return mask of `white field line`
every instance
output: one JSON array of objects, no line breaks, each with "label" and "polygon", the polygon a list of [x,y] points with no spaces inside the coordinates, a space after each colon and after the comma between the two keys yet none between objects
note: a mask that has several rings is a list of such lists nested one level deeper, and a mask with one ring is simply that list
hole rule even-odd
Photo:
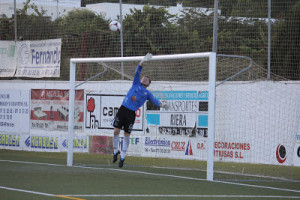
[{"label": "white field line", "polygon": [[1,186],[0,185],[0,189],[9,190],[13,191],[22,192],[34,194],[46,196],[54,196],[56,195],[45,193],[39,192],[27,190],[20,189],[14,188],[12,188]]},{"label": "white field line", "polygon": [[[209,180],[204,179],[196,178],[181,176],[172,175],[155,173],[138,171],[131,170],[127,170],[114,168],[100,168],[94,167],[76,166],[71,166],[74,168],[90,169],[97,170],[104,170],[115,171],[119,171],[127,173],[132,173],[149,175],[158,176],[162,176],[175,178],[191,180],[202,181],[207,181]],[[300,190],[295,190],[283,188],[279,188],[267,186],[255,185],[239,183],[234,182],[218,181],[214,180],[214,181],[208,181],[210,182],[220,183],[227,184],[242,186],[250,187],[267,189],[291,192],[300,193]],[[64,167],[68,167],[65,165],[53,164],[45,163],[29,162],[19,161],[5,160],[1,160],[0,158],[0,162],[9,162],[26,164],[43,165],[49,166]]]},{"label": "white field line", "polygon": [[139,194],[141,195],[129,194],[122,194],[116,195],[112,194],[100,195],[72,195],[68,194],[65,196],[74,197],[174,197],[178,198],[179,197],[183,198],[188,197],[201,198],[270,198],[289,199],[300,199],[300,196],[272,196],[264,195],[266,196],[260,195],[163,195],[157,194],[147,195]]},{"label": "white field line", "polygon": [[114,194],[98,195],[83,195],[65,194],[57,195],[39,192],[14,188],[12,188],[0,186],[0,189],[10,190],[13,191],[22,192],[40,195],[47,196],[59,197],[69,199],[79,200],[83,200],[85,199],[75,198],[71,198],[74,197],[174,197],[179,198],[177,197],[186,198],[190,197],[203,198],[270,198],[291,199],[300,199],[300,196],[276,196],[248,195],[154,195],[156,194],[150,195],[144,195],[126,194],[112,195]]},{"label": "white field line", "polygon": [[57,195],[45,193],[33,191],[20,189],[7,187],[1,186],[0,185],[0,189],[13,191],[27,193],[38,195],[46,196],[57,197],[68,199],[79,200],[84,200],[86,199],[77,198],[64,195]]},{"label": "white field line", "polygon": [[[268,176],[262,175],[258,175],[243,173],[236,173],[232,172],[218,171],[216,169],[215,173],[226,174],[242,176],[252,177],[261,178],[266,178],[270,179],[286,181],[291,182],[300,182],[300,181],[290,179],[279,177]],[[184,170],[193,171],[197,171],[206,172],[206,170],[198,169],[184,168],[168,167],[169,168],[163,167],[153,166],[153,168],[166,169],[170,169],[181,170],[186,171]]]}]

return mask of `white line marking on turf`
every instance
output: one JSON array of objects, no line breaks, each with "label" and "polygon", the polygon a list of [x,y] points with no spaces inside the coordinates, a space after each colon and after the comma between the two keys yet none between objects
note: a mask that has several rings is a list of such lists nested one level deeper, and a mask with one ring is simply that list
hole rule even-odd
[{"label": "white line marking on turf", "polygon": [[105,195],[68,195],[66,196],[83,197],[187,197],[206,198],[247,198],[276,198],[285,199],[283,198],[289,199],[293,198],[297,199],[298,197],[300,200],[300,196],[271,196],[265,195],[267,196],[257,195],[158,195],[160,194],[155,195],[155,194],[150,195],[146,195],[124,194],[115,195],[111,194],[107,194]]},{"label": "white line marking on turf", "polygon": [[56,195],[45,193],[39,192],[26,190],[14,188],[4,187],[5,186],[0,186],[0,189],[2,189],[14,191],[23,192],[28,193],[41,195],[46,196],[54,196]]},{"label": "white line marking on turf", "polygon": [[78,200],[86,200],[84,199],[83,199],[72,197],[65,195],[57,195],[51,194],[40,192],[33,191],[21,189],[13,188],[8,187],[0,186],[0,189],[9,190],[19,192],[21,192],[33,194],[46,196],[57,197],[65,198],[69,199]]},{"label": "white line marking on turf", "polygon": [[[94,167],[76,166],[71,166],[75,168],[89,169],[100,170],[119,171],[124,172],[141,174],[157,176],[163,176],[167,177],[184,179],[200,181],[207,181],[209,180],[204,179],[188,177],[180,176],[165,174],[154,173],[138,171],[130,170],[119,169],[111,168],[98,168]],[[233,182],[219,181],[215,180],[213,181],[208,181],[210,182],[220,183],[227,184],[242,186],[250,187],[267,189],[284,191],[291,192],[300,193],[300,190],[295,190],[283,188],[279,188],[267,186],[256,185],[246,184]],[[28,164],[45,165],[49,166],[66,167],[68,167],[66,165],[52,164],[46,163],[28,162],[22,161],[2,160],[0,158],[0,161],[6,162],[10,162]]]},{"label": "white line marking on turf", "polygon": [[154,195],[156,194],[150,195],[144,195],[126,194],[112,195],[114,194],[98,195],[81,195],[67,194],[63,194],[57,195],[39,192],[14,188],[5,187],[0,185],[0,189],[10,190],[13,191],[22,192],[40,195],[47,196],[59,197],[64,198],[78,200],[82,200],[84,199],[76,198],[71,198],[74,197],[180,197],[184,197],[209,198],[270,198],[291,199],[291,198],[295,199],[299,198],[300,200],[300,196],[271,196],[265,195],[267,196],[257,195]]}]

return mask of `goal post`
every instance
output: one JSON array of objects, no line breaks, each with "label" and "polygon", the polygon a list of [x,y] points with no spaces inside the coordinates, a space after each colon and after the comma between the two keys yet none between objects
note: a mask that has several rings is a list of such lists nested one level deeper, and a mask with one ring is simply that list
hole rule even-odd
[{"label": "goal post", "polygon": [[214,164],[214,140],[215,120],[215,107],[216,87],[216,55],[214,52],[209,58],[209,85],[208,114],[208,146],[207,167],[207,180],[211,181],[213,180]]},{"label": "goal post", "polygon": [[[153,55],[151,61],[157,61],[181,59],[182,60],[187,59],[191,59],[204,58],[208,59],[209,65],[209,99],[208,114],[209,112],[208,123],[208,146],[207,169],[207,180],[213,180],[214,156],[214,118],[215,106],[216,68],[216,52],[205,52],[203,53],[190,53],[184,54],[162,55]],[[86,63],[125,62],[131,62],[133,61],[138,62],[145,56],[135,56],[131,57],[117,57],[95,58],[70,58],[70,86],[69,97],[69,110],[68,133],[68,143],[67,162],[67,166],[73,166],[73,152],[74,122],[75,99],[76,77],[76,63]],[[201,74],[197,74],[197,76],[201,76]]]}]

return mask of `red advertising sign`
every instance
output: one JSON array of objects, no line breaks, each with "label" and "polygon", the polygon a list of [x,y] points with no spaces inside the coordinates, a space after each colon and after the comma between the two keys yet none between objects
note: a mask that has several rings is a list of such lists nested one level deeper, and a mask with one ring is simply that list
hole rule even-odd
[{"label": "red advertising sign", "polygon": [[[50,130],[68,130],[69,105],[69,90],[45,89],[31,89],[31,113],[30,117],[31,121],[31,128],[38,128]],[[74,129],[82,129],[83,125],[84,101],[84,90],[77,90],[75,93],[75,124]]]}]

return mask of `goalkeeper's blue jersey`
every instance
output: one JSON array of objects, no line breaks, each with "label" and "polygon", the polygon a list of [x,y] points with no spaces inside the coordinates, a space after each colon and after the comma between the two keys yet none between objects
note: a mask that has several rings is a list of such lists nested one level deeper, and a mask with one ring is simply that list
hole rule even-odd
[{"label": "goalkeeper's blue jersey", "polygon": [[123,101],[122,105],[129,109],[133,111],[135,111],[144,104],[147,99],[156,105],[159,106],[159,100],[155,98],[156,97],[143,86],[141,84],[140,75],[142,70],[142,66],[138,65],[137,69],[136,70],[132,86],[128,92],[126,96]]}]

